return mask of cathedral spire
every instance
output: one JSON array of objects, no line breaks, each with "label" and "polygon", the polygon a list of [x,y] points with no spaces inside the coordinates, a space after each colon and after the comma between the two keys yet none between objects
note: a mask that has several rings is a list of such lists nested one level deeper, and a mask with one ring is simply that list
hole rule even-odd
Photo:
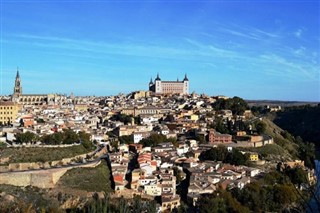
[{"label": "cathedral spire", "polygon": [[14,97],[20,97],[18,96],[22,95],[22,89],[20,76],[19,71],[19,67],[17,67],[17,72],[16,76],[14,89],[13,96]]},{"label": "cathedral spire", "polygon": [[19,67],[17,67],[17,71],[16,78],[20,78],[19,71]]}]

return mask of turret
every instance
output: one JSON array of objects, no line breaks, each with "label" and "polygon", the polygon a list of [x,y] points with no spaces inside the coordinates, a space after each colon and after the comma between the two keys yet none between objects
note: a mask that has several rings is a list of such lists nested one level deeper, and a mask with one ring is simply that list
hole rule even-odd
[{"label": "turret", "polygon": [[157,77],[156,77],[155,81],[161,81],[160,76],[159,78],[159,73],[157,73]]},{"label": "turret", "polygon": [[184,81],[189,81],[187,77],[187,74],[185,74],[185,76],[183,80]]}]

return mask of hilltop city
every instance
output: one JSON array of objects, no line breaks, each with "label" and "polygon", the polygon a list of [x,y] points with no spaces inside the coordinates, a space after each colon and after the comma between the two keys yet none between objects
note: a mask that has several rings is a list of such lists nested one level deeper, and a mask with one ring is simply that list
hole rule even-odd
[{"label": "hilltop city", "polygon": [[[301,157],[298,142],[265,117],[261,112],[275,112],[283,110],[280,106],[268,106],[258,107],[250,106],[241,97],[211,96],[189,92],[191,80],[186,73],[182,80],[162,80],[159,74],[144,86],[150,89],[111,96],[97,97],[56,94],[23,94],[23,74],[17,71],[12,95],[1,97],[0,108],[0,185],[8,188],[1,188],[1,208],[6,209],[9,205],[16,205],[20,208],[28,207],[28,198],[24,205],[18,202],[23,192],[18,195],[8,189],[11,187],[24,188],[24,191],[37,189],[47,195],[46,200],[55,200],[55,208],[60,210],[90,208],[95,205],[89,202],[90,198],[117,200],[111,205],[125,206],[120,200],[125,199],[129,209],[135,205],[135,198],[139,197],[143,205],[141,212],[152,212],[148,203],[154,204],[154,212],[195,211],[205,207],[211,202],[217,202],[215,196],[206,201],[203,195],[222,196],[230,211],[234,208],[241,212],[253,211],[259,204],[244,204],[253,197],[243,198],[244,189],[263,183],[267,192],[272,194],[266,211],[277,211],[293,207],[297,208],[298,196],[293,195],[294,190],[302,190],[315,183],[314,171],[308,160]],[[296,177],[296,172],[305,175],[306,179],[297,181],[290,185],[286,182],[275,184],[283,173],[290,177]],[[225,193],[233,193],[231,198]],[[35,202],[32,207],[41,205]],[[267,199],[260,194],[261,199]]]}]

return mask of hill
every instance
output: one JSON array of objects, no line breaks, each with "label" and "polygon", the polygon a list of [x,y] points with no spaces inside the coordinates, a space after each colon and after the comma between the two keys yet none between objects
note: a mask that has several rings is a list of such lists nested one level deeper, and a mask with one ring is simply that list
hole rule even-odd
[{"label": "hill", "polygon": [[320,149],[320,106],[318,105],[313,107],[309,105],[304,105],[306,106],[302,106],[286,107],[282,112],[277,112],[273,122],[283,129],[287,130],[289,132],[296,137],[299,136],[305,141],[311,142],[315,144]]},{"label": "hill", "polygon": [[286,131],[279,127],[270,120],[267,118],[263,118],[262,122],[266,125],[265,132],[267,134],[273,137],[275,143],[273,144],[269,144],[265,146],[254,148],[246,148],[243,150],[247,150],[256,152],[260,154],[263,158],[264,159],[275,163],[281,161],[289,161],[296,160],[300,158],[299,153],[299,145],[294,142],[293,138],[285,138],[282,134]]},{"label": "hill", "polygon": [[274,106],[288,107],[295,106],[302,106],[307,105],[314,106],[318,105],[318,102],[313,102],[295,101],[289,101],[271,100],[246,100],[249,106],[267,106],[265,105]]}]

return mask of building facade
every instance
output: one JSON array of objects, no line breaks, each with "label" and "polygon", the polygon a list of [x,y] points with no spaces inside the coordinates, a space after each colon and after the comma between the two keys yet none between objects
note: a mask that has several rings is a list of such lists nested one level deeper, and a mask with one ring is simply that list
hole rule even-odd
[{"label": "building facade", "polygon": [[22,87],[21,80],[19,72],[19,70],[17,70],[17,74],[16,75],[14,89],[12,97],[12,101],[20,104],[27,105],[34,105],[53,104],[61,104],[66,102],[67,98],[65,95],[57,94],[23,94],[22,91]]},{"label": "building facade", "polygon": [[189,81],[186,74],[182,81],[179,81],[177,78],[177,81],[162,81],[159,76],[159,73],[153,82],[152,77],[149,84],[149,91],[151,91],[157,94],[189,94]]},{"label": "building facade", "polygon": [[19,106],[13,102],[9,101],[4,101],[6,102],[0,102],[0,125],[4,125],[11,124],[14,122],[17,117],[19,108]]},{"label": "building facade", "polygon": [[228,134],[221,134],[218,132],[217,132],[213,129],[212,128],[209,132],[209,143],[213,144],[216,143],[231,143],[232,141],[232,136]]},{"label": "building facade", "polygon": [[144,115],[162,115],[168,113],[172,111],[170,108],[163,108],[155,107],[149,106],[151,107],[144,107],[140,108],[134,107],[124,108],[126,109],[121,110],[121,114],[132,115],[135,117],[135,116]]}]

